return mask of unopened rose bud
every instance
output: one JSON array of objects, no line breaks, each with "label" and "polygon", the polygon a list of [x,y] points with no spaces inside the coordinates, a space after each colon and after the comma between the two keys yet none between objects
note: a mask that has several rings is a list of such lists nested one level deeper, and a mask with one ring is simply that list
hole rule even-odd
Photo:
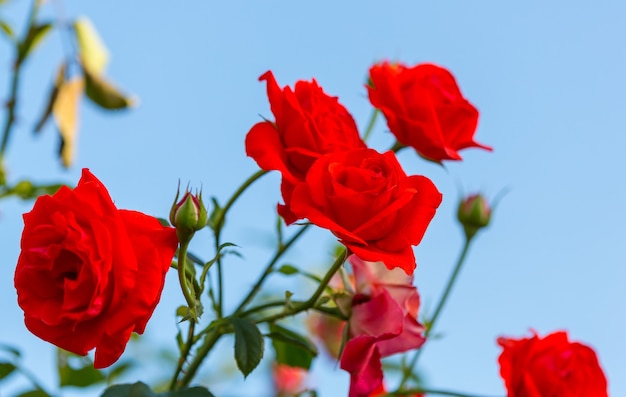
[{"label": "unopened rose bud", "polygon": [[466,236],[468,239],[473,237],[480,229],[489,225],[491,214],[491,209],[485,198],[479,194],[473,194],[461,201],[458,208],[458,219],[465,231]]},{"label": "unopened rose bud", "polygon": [[177,202],[179,194],[178,192],[174,204],[170,212],[170,221],[177,231],[178,238],[181,242],[190,240],[195,232],[205,227],[207,223],[208,216],[206,208],[203,203],[201,193],[195,195],[187,190],[181,200]]}]

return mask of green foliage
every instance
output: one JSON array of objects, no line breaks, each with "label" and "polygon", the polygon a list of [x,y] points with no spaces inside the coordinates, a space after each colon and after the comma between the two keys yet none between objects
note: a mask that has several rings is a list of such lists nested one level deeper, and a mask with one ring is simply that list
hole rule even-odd
[{"label": "green foliage", "polygon": [[270,333],[266,336],[272,339],[272,344],[276,353],[276,361],[281,364],[308,369],[310,368],[313,358],[317,356],[318,352],[316,347],[308,338],[293,331],[276,324],[270,324]]},{"label": "green foliage", "polygon": [[70,386],[81,387],[87,387],[104,381],[105,377],[102,372],[94,368],[91,360],[87,357],[78,356],[72,353],[59,349],[57,351],[57,357],[59,381],[60,387]]},{"label": "green foliage", "polygon": [[37,389],[25,392],[24,392],[16,396],[17,397],[51,397],[49,394],[44,391],[40,389]]},{"label": "green foliage", "polygon": [[127,384],[115,385],[108,388],[101,397],[213,397],[213,394],[207,389],[203,387],[195,387],[183,390],[173,392],[157,393],[153,392],[147,385],[141,382],[139,382],[132,384]]},{"label": "green foliage", "polygon": [[25,60],[28,56],[42,41],[47,35],[51,29],[53,25],[49,23],[40,24],[32,25],[29,30],[24,40],[18,44],[18,64]]},{"label": "green foliage", "polygon": [[248,320],[234,317],[229,320],[234,327],[235,341],[235,360],[239,369],[245,377],[254,370],[259,363],[263,356],[264,350],[264,339],[256,324]]},{"label": "green foliage", "polygon": [[0,362],[0,380],[5,378],[15,371],[16,367],[14,364],[7,362]]}]

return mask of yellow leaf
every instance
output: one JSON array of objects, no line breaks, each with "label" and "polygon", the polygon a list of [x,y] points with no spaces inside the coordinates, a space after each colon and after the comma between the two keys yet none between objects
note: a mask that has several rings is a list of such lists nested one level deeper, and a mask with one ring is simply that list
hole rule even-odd
[{"label": "yellow leaf", "polygon": [[81,77],[77,77],[71,80],[63,82],[59,89],[56,100],[53,106],[53,115],[61,137],[61,146],[60,155],[62,162],[65,167],[69,167],[72,163],[75,153],[75,145],[77,137],[78,125],[79,104],[84,88],[84,79]]},{"label": "yellow leaf", "polygon": [[109,53],[103,42],[97,32],[95,28],[89,19],[85,17],[81,17],[74,22],[74,27],[79,47],[82,62],[93,74],[102,75],[109,61]]}]

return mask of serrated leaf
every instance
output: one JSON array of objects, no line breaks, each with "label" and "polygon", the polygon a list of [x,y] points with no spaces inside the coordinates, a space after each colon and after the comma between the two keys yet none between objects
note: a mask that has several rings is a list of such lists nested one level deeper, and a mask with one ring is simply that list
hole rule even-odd
[{"label": "serrated leaf", "polygon": [[287,264],[283,265],[276,271],[286,275],[291,275],[299,273],[299,269],[294,266]]},{"label": "serrated leaf", "polygon": [[307,338],[291,330],[275,324],[270,325],[270,332],[267,336],[272,339],[272,344],[276,353],[276,361],[281,364],[308,369],[310,368],[313,358],[317,356],[318,352],[316,346]]},{"label": "serrated leaf", "polygon": [[135,106],[137,102],[135,98],[124,94],[117,88],[101,76],[96,74],[85,65],[83,65],[83,73],[85,80],[85,92],[88,98],[96,105],[105,110],[116,110],[123,109]]},{"label": "serrated leaf", "polygon": [[72,164],[75,154],[75,145],[78,128],[78,122],[79,102],[83,92],[84,86],[84,79],[77,77],[69,81],[65,81],[59,89],[58,95],[53,106],[53,115],[61,137],[60,157],[64,166],[68,167]]},{"label": "serrated leaf", "polygon": [[27,58],[30,54],[41,42],[46,36],[52,27],[52,23],[45,23],[43,24],[33,25],[29,31],[25,39],[18,46],[18,62],[21,62]]},{"label": "serrated leaf", "polygon": [[82,63],[92,72],[99,75],[102,75],[108,63],[109,57],[109,53],[103,42],[91,21],[85,17],[80,17],[74,23],[74,29],[78,44]]},{"label": "serrated leaf", "polygon": [[231,318],[231,322],[234,328],[235,342],[234,351],[235,349],[235,360],[239,369],[245,377],[254,370],[259,363],[263,356],[264,350],[264,339],[256,324],[248,320],[239,318]]},{"label": "serrated leaf", "polygon": [[15,371],[16,368],[14,364],[7,362],[0,362],[0,380],[5,378]]},{"label": "serrated leaf", "polygon": [[44,111],[39,120],[36,124],[34,130],[35,133],[39,133],[51,115],[53,110],[54,105],[58,97],[59,89],[65,80],[65,76],[66,66],[64,62],[60,66],[56,76],[54,84],[50,90],[49,93]]},{"label": "serrated leaf", "polygon": [[59,380],[59,385],[62,387],[66,386],[85,387],[104,381],[105,377],[101,372],[93,367],[93,364],[89,358],[76,355],[58,348],[57,361]]}]

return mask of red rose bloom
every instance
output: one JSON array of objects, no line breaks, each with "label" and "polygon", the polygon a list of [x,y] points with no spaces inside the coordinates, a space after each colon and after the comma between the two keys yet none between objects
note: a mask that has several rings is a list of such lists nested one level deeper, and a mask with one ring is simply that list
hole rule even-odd
[{"label": "red rose bloom", "polygon": [[[341,368],[349,372],[351,376],[349,397],[367,397],[383,386],[383,374],[380,358],[421,347],[425,340],[423,336],[424,328],[417,320],[420,303],[420,299],[417,290],[413,285],[413,277],[405,274],[399,269],[390,270],[379,262],[366,262],[353,255],[349,259],[353,269],[355,283],[354,287],[355,293],[349,305],[349,339],[345,345],[340,362]],[[340,303],[340,307],[345,308],[345,303]]]},{"label": "red rose bloom", "polygon": [[258,79],[267,81],[267,94],[276,122],[265,121],[255,124],[247,135],[245,143],[247,155],[253,158],[262,170],[279,170],[283,176],[281,188],[285,205],[278,208],[288,225],[296,220],[289,210],[291,193],[294,184],[304,179],[311,165],[324,154],[366,147],[360,137],[354,120],[344,106],[339,103],[337,98],[328,96],[316,82],[298,81],[294,90],[287,86],[283,90],[279,87],[271,71],[268,71]]},{"label": "red rose bloom", "polygon": [[607,382],[594,351],[589,347],[579,343],[569,341],[566,331],[559,331],[540,339],[535,333],[531,338],[513,339],[502,337],[498,339],[498,344],[504,348],[499,358],[500,372],[508,392],[508,397],[607,397]]},{"label": "red rose bloom", "polygon": [[161,295],[166,274],[178,244],[175,229],[161,226],[157,219],[135,211],[119,210],[115,207],[105,187],[88,169],[84,169],[77,187],[73,190],[63,187],[52,196],[46,195],[38,198],[31,212],[24,214],[24,228],[21,241],[21,249],[14,280],[20,306],[24,311],[26,327],[35,335],[61,348],[84,356],[91,349],[96,348],[94,367],[99,368],[110,366],[121,356],[132,332],[142,333]]},{"label": "red rose bloom", "polygon": [[420,64],[410,68],[402,64],[392,64],[384,62],[372,66],[369,72],[370,83],[367,87],[370,101],[373,106],[381,110],[385,117],[389,128],[400,144],[412,147],[424,158],[437,162],[444,160],[461,160],[458,150],[473,147],[491,150],[491,148],[476,142],[473,138],[477,125],[479,113],[475,107],[463,97],[454,77],[448,70],[432,64]]},{"label": "red rose bloom", "polygon": [[393,152],[381,154],[372,149],[355,149],[350,151],[330,154],[319,159],[310,169],[305,180],[295,186],[291,200],[292,212],[300,219],[308,218],[310,222],[333,232],[350,251],[364,260],[384,262],[389,268],[400,267],[408,274],[412,274],[416,266],[412,246],[419,244],[442,198],[441,194],[430,180],[423,176],[407,176],[398,162]]}]

